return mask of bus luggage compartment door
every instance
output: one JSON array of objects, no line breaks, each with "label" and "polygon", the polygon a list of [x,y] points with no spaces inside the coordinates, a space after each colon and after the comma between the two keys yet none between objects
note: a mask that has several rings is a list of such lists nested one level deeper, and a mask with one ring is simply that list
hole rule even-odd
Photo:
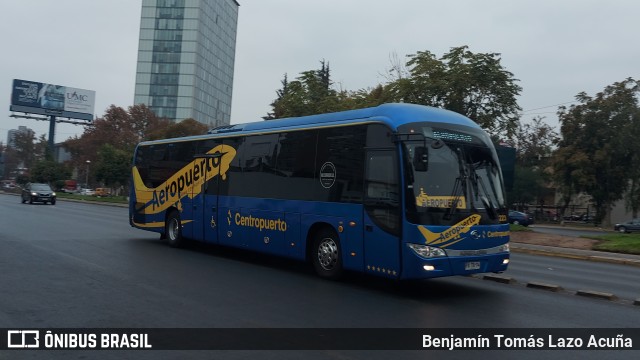
[{"label": "bus luggage compartment door", "polygon": [[285,219],[284,212],[243,208],[220,208],[219,219],[220,219],[219,230],[221,244],[242,248],[246,248],[257,251],[280,255],[284,255],[285,250],[284,241],[288,225]]}]

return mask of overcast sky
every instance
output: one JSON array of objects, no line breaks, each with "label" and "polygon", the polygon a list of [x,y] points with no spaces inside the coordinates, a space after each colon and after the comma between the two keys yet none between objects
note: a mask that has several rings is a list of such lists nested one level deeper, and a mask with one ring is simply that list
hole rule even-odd
[{"label": "overcast sky", "polygon": [[[285,73],[292,79],[302,71],[317,69],[322,58],[329,62],[336,87],[347,90],[366,88],[385,82],[383,74],[390,66],[392,53],[401,58],[419,51],[429,50],[440,57],[452,47],[467,45],[473,53],[501,53],[502,65],[514,74],[523,90],[518,102],[524,111],[523,122],[535,116],[546,116],[546,121],[557,129],[556,105],[573,101],[577,93],[584,91],[591,95],[603,90],[605,86],[629,77],[640,79],[640,56],[638,16],[640,12],[640,2],[629,0],[594,1],[590,0],[401,0],[238,0],[240,4],[231,123],[257,122],[266,114]],[[0,58],[0,105],[5,113],[0,118],[0,141],[6,143],[7,130],[23,125],[35,129],[37,136],[48,133],[48,122],[9,118],[12,79],[22,79],[96,91],[95,113],[99,118],[111,104],[125,108],[133,104],[141,5],[141,0],[40,0],[18,1],[3,0],[0,6],[0,27],[2,50]],[[55,141],[60,142],[84,130],[81,126],[58,124]]]}]

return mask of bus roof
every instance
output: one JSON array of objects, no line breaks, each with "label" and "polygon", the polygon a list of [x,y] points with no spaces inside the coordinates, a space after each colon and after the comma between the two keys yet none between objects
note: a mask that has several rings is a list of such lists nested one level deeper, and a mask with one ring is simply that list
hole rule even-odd
[{"label": "bus roof", "polygon": [[[420,105],[401,103],[391,103],[369,108],[314,115],[279,119],[240,124],[228,125],[212,129],[207,135],[191,136],[180,140],[209,138],[218,135],[222,137],[264,133],[274,131],[296,130],[316,127],[335,126],[341,126],[365,122],[379,122],[387,125],[394,130],[407,123],[422,122],[436,122],[463,125],[480,128],[477,124],[465,116],[448,110]],[[144,142],[140,145],[165,142],[176,141],[175,139],[168,139]]]}]

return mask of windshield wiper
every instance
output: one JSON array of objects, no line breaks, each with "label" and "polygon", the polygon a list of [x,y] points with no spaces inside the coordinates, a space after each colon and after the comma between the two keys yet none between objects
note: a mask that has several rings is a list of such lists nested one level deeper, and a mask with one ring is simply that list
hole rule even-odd
[{"label": "windshield wiper", "polygon": [[456,177],[451,197],[455,197],[450,207],[446,211],[443,217],[444,220],[450,220],[453,212],[457,207],[460,200],[461,194],[459,190],[460,186],[462,189],[462,193],[466,195],[467,191],[466,185],[468,177],[466,168],[464,163],[463,158],[462,152],[460,148],[456,148],[456,156],[458,160],[459,173],[459,177]]},{"label": "windshield wiper", "polygon": [[476,189],[476,194],[478,194],[477,188],[479,183],[482,190],[483,194],[480,196],[481,200],[485,207],[488,215],[492,220],[496,219],[498,215],[495,207],[492,202],[483,179],[482,177],[478,175],[474,167],[471,167],[471,173],[472,171],[471,178],[473,183]]}]

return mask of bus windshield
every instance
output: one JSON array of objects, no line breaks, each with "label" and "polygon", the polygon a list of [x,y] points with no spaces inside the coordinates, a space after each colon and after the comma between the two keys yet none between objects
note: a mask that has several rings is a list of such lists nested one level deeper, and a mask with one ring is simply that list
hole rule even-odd
[{"label": "bus windshield", "polygon": [[504,191],[499,163],[496,153],[488,135],[481,130],[449,124],[443,125],[435,123],[418,123],[404,126],[401,130],[405,161],[405,186],[407,190],[407,219],[413,223],[427,225],[453,225],[473,214],[481,215],[480,224],[497,224],[505,218],[506,210]]}]

